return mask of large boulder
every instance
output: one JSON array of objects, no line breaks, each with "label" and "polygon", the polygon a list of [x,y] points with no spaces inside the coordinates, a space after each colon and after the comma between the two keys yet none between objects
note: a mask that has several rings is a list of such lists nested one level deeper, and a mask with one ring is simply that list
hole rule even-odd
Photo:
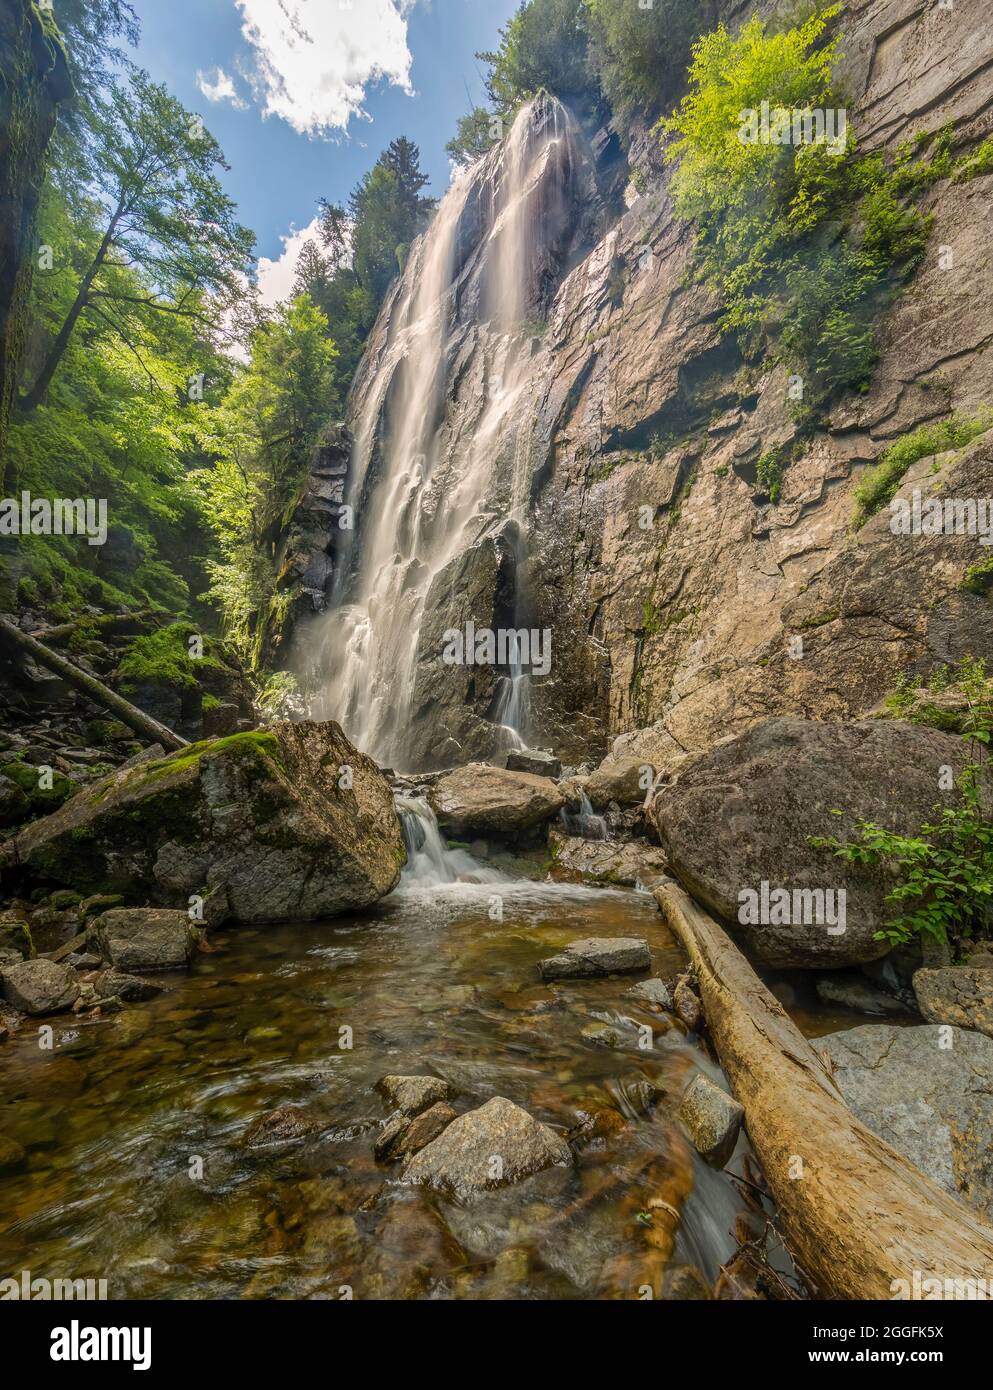
[{"label": "large boulder", "polygon": [[406,1182],[426,1185],[438,1191],[466,1198],[483,1191],[513,1183],[552,1166],[572,1164],[572,1154],[567,1143],[554,1131],[505,1098],[495,1097],[479,1108],[449,1122],[440,1135],[409,1160],[402,1174]]},{"label": "large boulder", "polygon": [[622,805],[640,804],[644,801],[651,784],[647,779],[654,779],[654,767],[637,758],[627,757],[619,759],[610,756],[585,780],[584,789],[594,809],[603,811],[612,801]]},{"label": "large boulder", "polygon": [[244,923],[319,919],[373,903],[397,885],[406,854],[390,787],[377,766],[352,746],[336,723],[278,723],[271,729],[193,745],[173,755],[122,770],[87,787],[53,815],[35,823],[0,848],[0,870],[14,877],[43,877],[85,891],[119,891],[130,897],[187,909],[191,900],[223,884],[233,921]]},{"label": "large boulder", "polygon": [[567,835],[553,829],[549,833],[549,848],[551,856],[549,875],[555,882],[587,883],[634,887],[640,885],[647,889],[655,888],[667,875],[667,860],[659,848],[644,841],[618,841],[590,840],[580,836]]},{"label": "large boulder", "polygon": [[[957,792],[939,790],[945,766],[961,773],[969,750],[960,738],[898,721],[828,723],[772,718],[692,759],[654,798],[650,812],[673,872],[702,904],[732,926],[759,960],[776,967],[831,968],[870,961],[885,954],[889,945],[875,936],[894,914],[884,901],[888,885],[880,874],[810,846],[811,836],[857,839],[859,821],[873,821],[901,834],[916,834],[938,804],[952,805]],[[791,905],[784,923],[762,901],[764,883],[767,891],[790,890]],[[799,898],[800,892],[818,892],[832,897]],[[845,892],[843,922],[838,911],[840,890]],[[760,922],[748,921],[756,906],[757,895]]]},{"label": "large boulder", "polygon": [[831,1034],[816,1040],[816,1046],[829,1057],[840,1092],[859,1119],[946,1190],[963,1198],[990,1218],[993,1214],[993,1157],[988,1138],[993,1129],[993,1040],[979,1033],[937,1025],[906,1027],[879,1023]]},{"label": "large boulder", "polygon": [[493,767],[486,764],[469,764],[438,779],[429,792],[429,801],[442,827],[453,832],[513,835],[537,827],[558,814],[564,804],[564,796],[558,786],[547,777]]},{"label": "large boulder", "polygon": [[15,1008],[24,1013],[35,1016],[59,1012],[69,1009],[80,995],[80,989],[75,972],[68,966],[43,958],[36,958],[5,967],[0,974],[3,997]]}]

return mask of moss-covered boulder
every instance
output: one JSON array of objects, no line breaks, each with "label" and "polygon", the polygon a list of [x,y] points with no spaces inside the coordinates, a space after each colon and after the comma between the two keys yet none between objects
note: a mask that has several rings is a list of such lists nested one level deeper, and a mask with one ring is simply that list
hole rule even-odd
[{"label": "moss-covered boulder", "polygon": [[232,920],[244,923],[317,919],[371,904],[396,887],[406,854],[390,788],[378,767],[352,746],[336,723],[284,722],[265,732],[246,733],[193,745],[176,754],[122,770],[85,788],[55,814],[35,823],[0,847],[0,872],[11,877],[56,882],[83,892],[122,892],[130,901],[188,908],[191,900],[224,885]]}]

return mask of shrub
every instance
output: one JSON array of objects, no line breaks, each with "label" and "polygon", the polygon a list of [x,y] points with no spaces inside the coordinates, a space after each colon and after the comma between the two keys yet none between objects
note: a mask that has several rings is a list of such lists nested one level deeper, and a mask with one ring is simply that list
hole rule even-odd
[{"label": "shrub", "polygon": [[964,446],[993,426],[993,413],[985,408],[972,417],[955,412],[946,419],[925,425],[903,436],[888,447],[877,464],[869,470],[855,489],[856,510],[852,525],[858,529],[895,496],[908,469],[921,459]]}]

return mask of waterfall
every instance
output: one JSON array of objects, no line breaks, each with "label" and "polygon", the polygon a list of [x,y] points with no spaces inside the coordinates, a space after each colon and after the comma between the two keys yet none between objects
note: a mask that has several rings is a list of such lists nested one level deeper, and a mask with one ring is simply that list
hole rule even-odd
[{"label": "waterfall", "polygon": [[[316,717],[337,719],[358,746],[386,766],[409,767],[419,756],[411,753],[411,733],[432,701],[417,694],[418,672],[426,665],[441,666],[442,644],[436,616],[442,606],[470,602],[456,563],[487,539],[526,532],[531,469],[526,413],[535,336],[530,316],[545,308],[553,249],[572,231],[568,209],[576,163],[573,120],[556,100],[543,95],[522,108],[502,145],[455,178],[382,310],[352,390],[348,416],[354,439],[346,500],[353,509],[355,529],[339,561],[328,609],[313,632],[303,684],[312,691],[311,710]],[[526,674],[519,666],[497,680],[492,715],[493,748],[519,739],[526,706]],[[480,626],[497,620],[488,612],[473,615]]]},{"label": "waterfall", "polygon": [[586,839],[606,841],[610,839],[608,826],[605,818],[595,813],[589,799],[584,791],[580,789],[579,798],[580,808],[578,814],[569,813],[564,807],[560,813],[563,826],[568,834],[581,836]]},{"label": "waterfall", "polygon": [[396,804],[409,860],[403,871],[401,887],[420,889],[462,883],[500,883],[504,876],[496,870],[481,865],[466,850],[446,848],[434,811],[423,797],[397,796]]}]

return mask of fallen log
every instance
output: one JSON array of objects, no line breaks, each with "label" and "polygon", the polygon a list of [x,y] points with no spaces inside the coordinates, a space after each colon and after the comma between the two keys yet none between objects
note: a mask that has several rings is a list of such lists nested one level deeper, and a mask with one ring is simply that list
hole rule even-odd
[{"label": "fallen log", "polygon": [[69,684],[95,702],[102,705],[116,716],[119,720],[148,741],[161,743],[167,749],[176,751],[189,745],[187,741],[124,699],[97,678],[84,671],[67,658],[52,651],[0,615],[0,637],[60,676]]},{"label": "fallen log", "polygon": [[666,920],[684,945],[698,978],[708,1027],[737,1100],[745,1107],[747,1131],[779,1208],[783,1232],[797,1262],[815,1283],[815,1296],[839,1299],[891,1299],[920,1289],[922,1279],[988,1281],[993,1275],[993,1230],[965,1205],[939,1187],[858,1120],[846,1104],[820,1058],[721,927],[675,883],[665,883],[654,892]]}]

